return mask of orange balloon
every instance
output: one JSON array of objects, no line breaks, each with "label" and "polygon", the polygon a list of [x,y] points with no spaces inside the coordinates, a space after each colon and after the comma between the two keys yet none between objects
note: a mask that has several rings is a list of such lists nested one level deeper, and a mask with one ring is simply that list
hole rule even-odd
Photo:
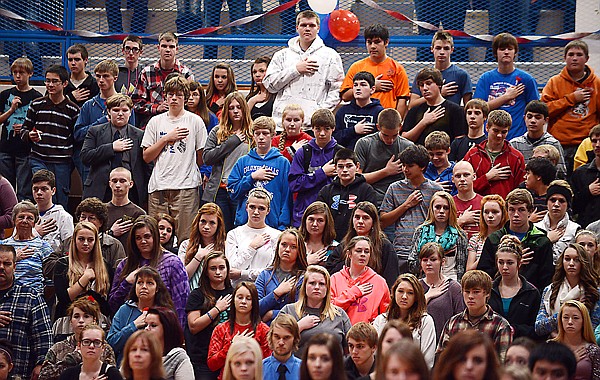
[{"label": "orange balloon", "polygon": [[360,23],[356,15],[350,11],[346,10],[334,10],[330,15],[329,23],[328,24],[331,35],[338,40],[342,42],[349,42],[355,39],[360,34]]}]

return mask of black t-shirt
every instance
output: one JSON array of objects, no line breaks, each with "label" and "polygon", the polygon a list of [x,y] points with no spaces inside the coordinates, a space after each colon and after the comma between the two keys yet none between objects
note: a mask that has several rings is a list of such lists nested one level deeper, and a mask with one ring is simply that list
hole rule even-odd
[{"label": "black t-shirt", "polygon": [[[206,367],[209,344],[213,331],[218,324],[228,320],[228,310],[221,312],[218,317],[211,324],[201,331],[194,335],[190,332],[188,324],[186,324],[184,333],[186,342],[187,351],[192,363]],[[201,314],[205,314],[208,310],[203,310],[204,296],[198,287],[190,293],[186,306],[186,313],[200,310]],[[223,290],[214,290],[216,300],[223,296],[233,293],[233,288],[227,288]],[[214,311],[210,314],[213,315]]]},{"label": "black t-shirt", "polygon": [[466,154],[473,146],[478,145],[486,139],[485,135],[472,139],[466,135],[456,139],[451,143],[450,152],[447,158],[451,161],[457,162],[462,160]]},{"label": "black t-shirt", "polygon": [[42,97],[42,94],[32,88],[26,92],[21,92],[15,87],[5,90],[0,93],[0,105],[3,113],[7,112],[10,108],[13,100],[17,95],[21,100],[21,104],[9,118],[3,123],[0,139],[0,152],[16,155],[27,155],[31,152],[29,144],[23,141],[20,136],[15,136],[14,129],[14,124],[23,124],[30,104],[32,100]]},{"label": "black t-shirt", "polygon": [[407,132],[414,128],[422,119],[425,112],[429,110],[433,110],[440,106],[445,109],[444,115],[433,123],[424,128],[416,143],[423,145],[426,137],[433,131],[445,131],[450,137],[451,142],[458,136],[466,135],[468,131],[465,115],[462,107],[450,101],[446,100],[438,106],[430,106],[426,103],[421,104],[409,110],[403,125],[402,131]]},{"label": "black t-shirt", "polygon": [[[121,380],[123,379],[118,369],[114,366],[110,366],[103,362],[99,375],[106,375],[107,380]],[[60,374],[59,380],[79,380],[80,374],[81,374],[82,364],[76,365],[78,366],[68,368]]]}]

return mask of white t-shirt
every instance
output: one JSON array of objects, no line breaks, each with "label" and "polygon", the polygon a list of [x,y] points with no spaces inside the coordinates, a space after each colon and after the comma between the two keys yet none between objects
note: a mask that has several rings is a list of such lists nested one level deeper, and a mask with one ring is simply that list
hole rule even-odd
[{"label": "white t-shirt", "polygon": [[142,148],[147,148],[153,145],[163,136],[178,127],[184,127],[189,129],[189,135],[184,139],[171,144],[167,144],[154,162],[154,168],[148,186],[148,193],[163,190],[180,190],[198,187],[200,183],[200,172],[196,160],[196,151],[204,148],[207,137],[206,126],[199,116],[185,110],[183,115],[177,119],[169,117],[168,112],[152,117],[146,127],[142,141]]}]

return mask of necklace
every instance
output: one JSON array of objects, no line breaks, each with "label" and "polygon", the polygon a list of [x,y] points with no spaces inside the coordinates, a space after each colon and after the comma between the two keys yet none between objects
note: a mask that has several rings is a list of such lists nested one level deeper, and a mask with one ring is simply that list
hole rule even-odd
[{"label": "necklace", "polygon": [[428,284],[431,288],[439,287],[440,286],[445,282],[445,278],[444,278],[440,276],[440,277],[438,281],[439,282]]}]

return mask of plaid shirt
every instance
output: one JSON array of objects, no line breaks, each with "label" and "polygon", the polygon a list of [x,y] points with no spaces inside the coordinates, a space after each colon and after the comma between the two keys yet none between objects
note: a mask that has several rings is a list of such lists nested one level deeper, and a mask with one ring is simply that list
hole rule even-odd
[{"label": "plaid shirt", "polygon": [[191,70],[176,59],[172,70],[164,71],[160,66],[160,61],[157,61],[155,64],[144,67],[140,74],[135,91],[132,95],[132,99],[134,103],[134,109],[137,115],[140,115],[142,120],[142,126],[145,126],[149,118],[157,114],[157,107],[164,101],[163,90],[165,80],[168,75],[173,72],[179,72],[190,81],[194,81],[194,76]]},{"label": "plaid shirt", "polygon": [[41,293],[35,291],[30,287],[15,282],[0,299],[0,311],[8,311],[12,320],[6,327],[0,328],[0,339],[7,339],[13,345],[14,357],[14,364],[13,375],[26,379],[30,378],[34,366],[42,363],[53,342],[49,312]]},{"label": "plaid shirt", "polygon": [[438,355],[445,349],[451,337],[460,331],[468,329],[476,329],[488,335],[492,340],[500,359],[500,362],[504,362],[507,349],[512,342],[513,333],[512,328],[506,319],[498,314],[488,305],[486,313],[476,322],[469,321],[468,309],[452,317],[445,326],[439,341],[437,352]]}]

